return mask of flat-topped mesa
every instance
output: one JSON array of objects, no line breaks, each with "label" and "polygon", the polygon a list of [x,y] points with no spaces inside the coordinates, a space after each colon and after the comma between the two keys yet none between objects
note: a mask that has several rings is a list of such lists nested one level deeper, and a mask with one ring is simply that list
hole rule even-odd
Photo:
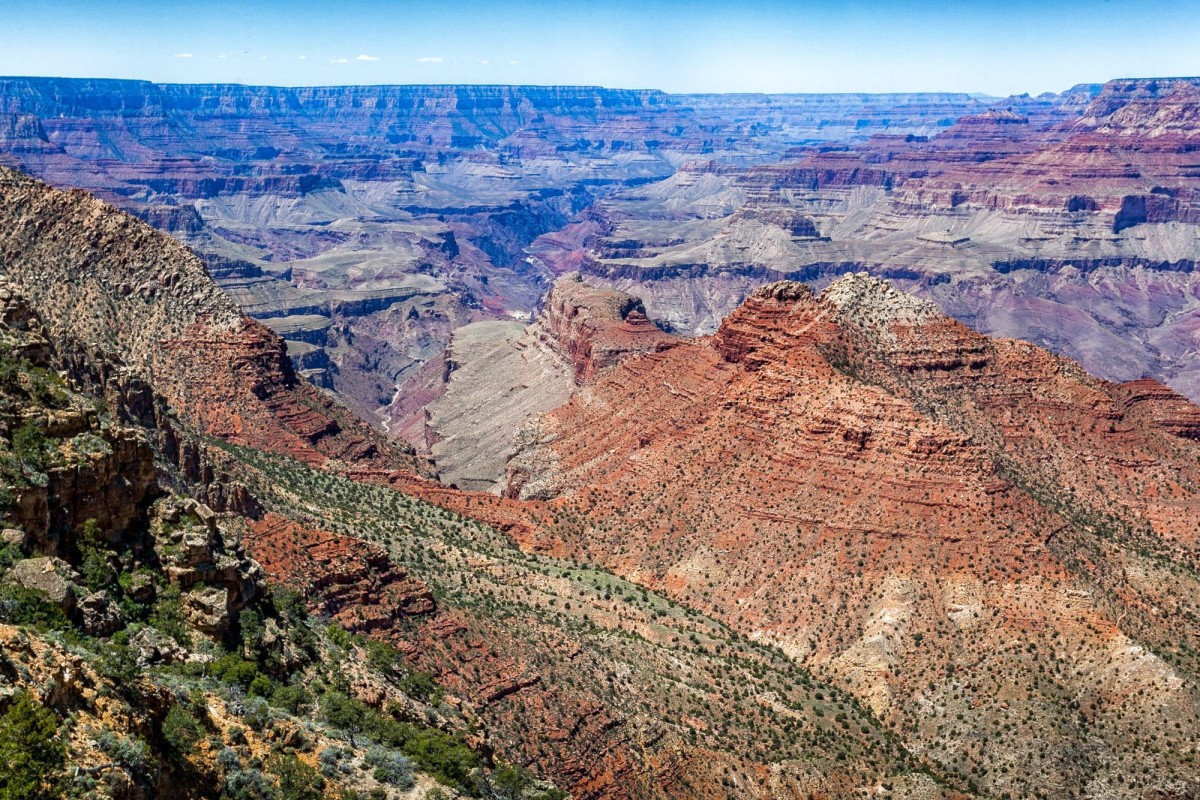
[{"label": "flat-topped mesa", "polygon": [[989,125],[1022,124],[1027,125],[1030,121],[1028,117],[1017,113],[1009,109],[990,109],[980,114],[964,116],[957,120],[956,125],[974,126]]},{"label": "flat-topped mesa", "polygon": [[1200,128],[1200,77],[1184,78],[1134,79],[1110,81],[1094,99],[1084,115],[1073,127],[1080,131],[1092,131],[1128,137],[1133,136],[1153,139],[1166,136],[1196,137]]},{"label": "flat-topped mesa", "polygon": [[583,385],[630,353],[656,352],[674,346],[675,338],[658,329],[647,317],[641,300],[622,292],[594,287],[584,282],[580,273],[574,271],[559,278],[547,295],[538,323],[541,339],[572,365],[576,384]]}]

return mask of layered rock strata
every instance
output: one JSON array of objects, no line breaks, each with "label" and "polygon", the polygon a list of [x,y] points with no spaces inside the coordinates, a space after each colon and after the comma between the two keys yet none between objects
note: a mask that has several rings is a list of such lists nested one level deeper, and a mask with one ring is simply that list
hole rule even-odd
[{"label": "layered rock strata", "polygon": [[[1200,610],[1195,544],[1200,514],[1192,420],[1196,408],[1158,383],[1110,384],[1091,378],[1076,365],[1025,342],[988,339],[876,279],[857,274],[837,281],[818,297],[804,284],[783,282],[759,289],[709,338],[687,341],[662,352],[630,358],[529,428],[525,448],[509,463],[509,497],[549,498],[555,521],[524,538],[525,546],[597,562],[714,614],[742,633],[776,644],[798,661],[857,695],[918,751],[990,794],[1026,794],[1048,784],[1098,788],[1148,763],[1165,793],[1187,791],[1200,697],[1190,622]],[[1171,730],[1168,751],[1151,743]],[[1084,738],[1096,749],[1084,757],[1077,748]],[[1070,698],[1087,697],[1080,716]],[[1104,789],[1116,797],[1140,791]]]}]

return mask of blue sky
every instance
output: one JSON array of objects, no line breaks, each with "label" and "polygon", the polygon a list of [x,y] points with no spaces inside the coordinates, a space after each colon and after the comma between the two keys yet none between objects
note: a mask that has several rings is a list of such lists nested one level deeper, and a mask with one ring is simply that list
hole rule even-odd
[{"label": "blue sky", "polygon": [[587,3],[497,0],[492,2],[253,0],[179,3],[168,0],[4,0],[0,24],[0,74],[136,78],[165,82],[231,82],[280,85],[368,83],[494,83],[585,84],[678,91],[973,91],[1001,95],[1064,89],[1074,84],[1126,77],[1200,74],[1200,0],[911,0],[907,2],[806,0],[788,2],[684,0],[596,0]]}]

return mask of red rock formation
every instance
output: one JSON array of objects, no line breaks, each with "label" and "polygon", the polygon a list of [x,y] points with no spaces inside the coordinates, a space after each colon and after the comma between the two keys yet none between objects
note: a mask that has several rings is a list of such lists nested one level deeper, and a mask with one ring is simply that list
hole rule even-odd
[{"label": "red rock formation", "polygon": [[576,383],[581,386],[631,353],[654,352],[673,346],[675,340],[660,330],[647,319],[640,300],[624,293],[588,286],[579,273],[570,273],[558,279],[545,299],[540,323],[542,339],[573,365]]},{"label": "red rock formation", "polygon": [[399,622],[407,618],[431,614],[436,607],[428,588],[391,561],[383,549],[358,540],[305,528],[276,514],[268,514],[254,525],[242,541],[248,554],[263,565],[272,583],[287,586],[300,592],[307,598],[312,611],[331,617],[352,632],[394,636]]},{"label": "red rock formation", "polygon": [[469,612],[437,607],[427,587],[390,560],[382,549],[361,540],[306,528],[275,514],[269,514],[242,539],[246,552],[263,565],[271,582],[302,591],[313,612],[331,616],[349,630],[390,640],[404,652],[412,665],[435,675],[441,684],[482,719],[508,754],[531,760],[577,797],[598,800],[636,797],[637,773],[647,769],[662,788],[679,779],[670,753],[648,758],[636,759],[626,722],[590,693],[569,687],[558,672],[571,664],[560,656],[578,649],[547,626],[537,631],[536,646]]},{"label": "red rock formation", "polygon": [[1066,211],[1102,212],[1116,232],[1139,222],[1200,221],[1190,177],[1194,177],[1193,151],[1200,132],[1200,81],[1192,78],[1109,82],[1092,101],[1083,116],[1044,129],[1028,125],[1028,118],[1001,109],[961,118],[952,129],[928,141],[882,136],[854,150],[811,153],[799,162],[751,169],[742,181],[746,186],[820,188],[861,185],[894,187],[898,206],[913,210],[967,206],[1018,213]]},{"label": "red rock formation", "polygon": [[1142,379],[1111,387],[1110,392],[1132,416],[1143,418],[1152,424],[1176,436],[1200,441],[1200,408],[1177,393],[1153,379]]},{"label": "red rock formation", "polygon": [[[1200,449],[1188,438],[1195,412],[1164,391],[1096,382],[1074,365],[1024,342],[989,340],[876,280],[860,276],[837,281],[819,299],[800,284],[776,284],[757,291],[713,336],[625,361],[542,421],[510,468],[509,496],[552,497],[557,522],[525,542],[562,556],[590,559],[704,609],[746,634],[764,638],[853,692],[944,768],[978,781],[990,793],[1025,793],[1045,779],[1080,785],[1082,765],[1046,757],[1083,736],[1130,763],[1157,763],[1157,755],[1130,742],[1171,727],[1179,753],[1191,746],[1200,692],[1192,673],[1153,656],[1132,673],[1129,652],[1196,645],[1195,550],[1200,523]],[[1013,711],[1025,718],[1015,734],[989,738],[1002,763],[1022,764],[1021,777],[987,769],[982,752],[955,749]],[[1094,698],[1085,733],[1055,710],[1060,702],[1036,690],[1045,671],[1048,658],[1058,686]],[[1119,662],[1119,671],[1140,688],[1116,690],[1112,677],[1087,665]],[[1131,692],[1140,691],[1137,720],[1128,717]],[[1027,715],[1059,720],[1042,726]],[[1162,768],[1178,776],[1183,765]]]}]

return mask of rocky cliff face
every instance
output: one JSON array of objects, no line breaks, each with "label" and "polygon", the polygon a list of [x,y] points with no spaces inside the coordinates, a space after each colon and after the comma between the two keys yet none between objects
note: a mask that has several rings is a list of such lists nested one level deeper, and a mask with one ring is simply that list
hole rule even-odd
[{"label": "rocky cliff face", "polygon": [[[250,446],[267,442],[313,464],[344,456],[400,465],[407,457],[382,445],[357,421],[297,378],[280,339],[244,316],[208,277],[201,262],[183,246],[166,239],[145,224],[82,193],[61,193],[10,170],[0,172],[0,211],[4,221],[0,244],[4,275],[48,323],[48,336],[77,368],[77,380],[99,383],[116,407],[135,418],[170,410],[198,431]],[[158,410],[141,395],[147,390],[166,406]]]},{"label": "rocky cliff face", "polygon": [[559,278],[546,297],[543,311],[535,326],[540,329],[537,334],[546,344],[558,352],[572,367],[576,385],[583,385],[617,364],[628,354],[653,352],[673,346],[674,340],[655,327],[646,317],[641,301],[635,297],[622,293],[589,286],[577,272]]},{"label": "rocky cliff face", "polygon": [[[1190,420],[1196,408],[1158,384],[1110,385],[1027,343],[987,339],[876,279],[861,275],[840,279],[819,296],[800,283],[776,283],[757,291],[709,337],[626,361],[529,429],[526,449],[510,463],[509,496],[552,497],[557,522],[527,536],[526,546],[599,563],[706,610],[746,635],[775,643],[795,659],[859,697],[912,747],[989,795],[1026,794],[1050,784],[1084,787],[1107,796],[1138,796],[1151,785],[1131,787],[1115,778],[1146,763],[1165,794],[1187,792],[1190,769],[1150,743],[1172,729],[1171,753],[1191,752],[1197,735],[1193,715],[1200,696],[1187,628],[1199,584],[1192,549],[1199,506]],[[1076,749],[1085,737],[1095,756]],[[1077,711],[1069,697],[1089,698]]]},{"label": "rocky cliff face", "polygon": [[41,318],[7,280],[0,280],[0,350],[3,360],[3,429],[9,442],[4,462],[6,515],[20,532],[20,544],[28,552],[50,556],[66,555],[75,549],[74,534],[88,520],[117,535],[145,523],[145,509],[158,492],[152,449],[144,433],[136,428],[114,424],[106,409],[73,392],[57,371],[60,360]]}]

